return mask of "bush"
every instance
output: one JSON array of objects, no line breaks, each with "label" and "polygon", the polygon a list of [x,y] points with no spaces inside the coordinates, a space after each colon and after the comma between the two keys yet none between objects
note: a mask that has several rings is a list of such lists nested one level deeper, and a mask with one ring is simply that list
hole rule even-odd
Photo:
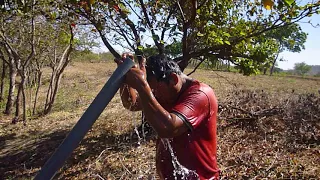
[{"label": "bush", "polygon": [[73,61],[78,62],[92,62],[90,63],[98,62],[102,62],[113,61],[114,57],[113,56],[110,52],[96,53],[92,52],[88,50],[83,50],[85,51],[74,51],[71,58],[72,58]]}]

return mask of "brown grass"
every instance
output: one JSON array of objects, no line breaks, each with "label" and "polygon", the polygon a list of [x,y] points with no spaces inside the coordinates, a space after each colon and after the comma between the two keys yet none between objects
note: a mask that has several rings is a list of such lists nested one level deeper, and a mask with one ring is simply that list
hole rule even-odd
[{"label": "brown grass", "polygon": [[[320,177],[320,154],[319,139],[311,139],[317,138],[320,133],[320,120],[315,108],[318,108],[320,81],[312,79],[305,79],[293,77],[267,76],[244,76],[234,73],[199,70],[192,77],[208,84],[213,87],[221,105],[218,126],[218,154],[219,166],[222,171],[222,179],[316,179]],[[61,86],[53,112],[47,116],[29,120],[26,127],[21,123],[14,125],[10,124],[11,117],[1,115],[0,130],[0,179],[31,179],[59,145],[92,101],[116,66],[109,63],[73,63],[73,65],[67,68],[62,80]],[[134,130],[141,122],[139,112],[129,112],[122,107],[118,93],[110,103],[64,166],[57,175],[57,179],[121,179],[148,179],[157,178],[154,165],[155,151],[155,139],[154,135],[149,136],[139,144]],[[255,116],[247,112],[256,112],[268,109],[277,109],[269,115]],[[299,101],[299,97],[306,97],[311,93],[315,94],[314,101],[307,98]],[[297,126],[302,129],[302,133],[293,132]],[[45,88],[41,88],[43,102]],[[297,115],[293,111],[301,112],[302,117]],[[315,126],[311,129],[305,128],[311,124]],[[233,108],[241,108],[242,112]],[[40,102],[39,109],[44,103]]]}]

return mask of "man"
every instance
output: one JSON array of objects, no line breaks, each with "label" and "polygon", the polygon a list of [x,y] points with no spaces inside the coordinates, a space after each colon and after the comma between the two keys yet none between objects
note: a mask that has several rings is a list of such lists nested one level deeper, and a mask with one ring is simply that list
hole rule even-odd
[{"label": "man", "polygon": [[[164,56],[158,55],[149,57],[147,61],[141,63],[139,69],[136,65],[127,72],[125,81],[120,90],[123,106],[132,111],[142,110],[148,122],[158,134],[159,138],[157,142],[156,165],[158,173],[161,179],[182,179],[184,175],[176,172],[177,164],[173,161],[176,157],[178,164],[190,170],[195,171],[198,177],[194,176],[187,179],[218,179],[219,175],[219,170],[217,166],[216,151],[217,134],[216,129],[216,120],[218,108],[217,101],[213,91],[209,86],[191,78],[182,73],[177,63]],[[161,138],[169,138],[170,143],[169,147],[173,149],[173,155],[166,145],[161,140]],[[128,55],[124,54],[123,59],[117,61],[118,65]],[[131,60],[134,57],[130,56]]]}]

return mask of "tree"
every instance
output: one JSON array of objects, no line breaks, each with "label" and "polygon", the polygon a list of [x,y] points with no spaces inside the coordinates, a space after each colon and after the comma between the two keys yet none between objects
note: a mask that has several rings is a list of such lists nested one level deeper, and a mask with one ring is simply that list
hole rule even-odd
[{"label": "tree", "polygon": [[[268,1],[268,6],[265,4],[266,9],[274,9],[270,11],[263,10],[262,2],[257,0],[253,1],[249,0],[241,1],[204,0],[172,1],[162,0],[164,1],[152,0],[148,1],[140,0],[98,1],[79,1],[70,1],[65,7],[73,13],[79,15],[80,19],[90,24],[94,25],[96,32],[101,36],[102,40],[111,53],[119,57],[113,46],[117,44],[138,54],[142,54],[144,48],[150,46],[154,46],[160,54],[165,52],[165,47],[170,47],[171,43],[181,42],[181,55],[175,58],[183,70],[192,58],[197,59],[201,56],[214,56],[219,60],[227,60],[233,63],[245,74],[249,74],[257,72],[259,67],[267,62],[272,62],[278,45],[274,39],[266,37],[267,33],[276,29],[289,26],[305,18],[319,12],[320,2],[312,3],[312,2],[300,5],[293,1],[279,1],[275,3]],[[153,40],[153,44],[147,40],[148,38]]]},{"label": "tree", "polygon": [[0,92],[0,101],[1,103],[4,99],[4,87],[6,75],[7,63],[5,60],[4,54],[1,50],[1,47],[0,49],[0,58],[2,61],[2,68],[1,77]]},{"label": "tree", "polygon": [[[73,17],[69,16],[68,12],[62,10],[59,2],[53,1],[33,1],[22,2],[18,1],[10,2],[6,2],[5,5],[0,7],[1,14],[0,17],[0,57],[8,64],[10,77],[10,83],[5,114],[10,114],[13,103],[15,101],[16,108],[13,123],[17,122],[19,118],[21,105],[23,109],[23,121],[26,122],[27,115],[26,114],[27,110],[25,88],[31,88],[32,84],[37,84],[36,94],[33,109],[33,115],[35,112],[37,98],[41,81],[42,67],[51,65],[53,72],[48,94],[50,94],[45,109],[45,113],[49,113],[57,93],[62,73],[70,61],[69,56],[73,47],[74,39],[73,31],[74,27],[72,25]],[[14,101],[14,96],[16,79],[18,73],[20,82],[19,81],[18,91]]]},{"label": "tree", "polygon": [[[49,65],[52,70],[52,72],[48,89],[47,93],[45,106],[44,110],[44,114],[48,114],[52,110],[53,104],[54,104],[61,80],[62,74],[67,66],[70,62],[71,60],[69,57],[74,45],[74,37],[73,30],[72,26],[68,26],[70,30],[69,33],[60,31],[67,27],[59,26],[59,25],[54,28],[52,33],[54,34],[56,38],[51,42],[53,43],[51,47],[52,47],[53,52],[54,53],[49,56],[50,61],[50,65]],[[61,43],[65,45],[65,47],[61,47]]]},{"label": "tree", "polygon": [[306,64],[305,62],[300,62],[302,63],[295,63],[294,68],[295,72],[300,75],[304,75],[310,71],[311,70],[311,66]]},{"label": "tree", "polygon": [[284,27],[273,30],[267,33],[267,36],[276,40],[278,44],[278,50],[275,54],[275,57],[272,63],[270,70],[270,75],[272,75],[276,62],[280,53],[286,50],[286,51],[295,52],[301,52],[302,49],[305,49],[304,44],[305,43],[307,38],[307,34],[306,33],[302,31],[301,27],[297,24],[296,23]]}]

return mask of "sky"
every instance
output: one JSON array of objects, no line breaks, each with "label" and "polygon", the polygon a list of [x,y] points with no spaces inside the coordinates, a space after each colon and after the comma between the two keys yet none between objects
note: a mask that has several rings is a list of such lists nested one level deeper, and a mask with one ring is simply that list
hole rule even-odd
[{"label": "sky", "polygon": [[[283,57],[286,61],[282,62],[278,62],[278,64],[279,68],[287,70],[289,69],[293,69],[295,63],[304,62],[309,65],[320,65],[320,27],[316,28],[315,28],[311,25],[307,23],[299,23],[303,31],[307,33],[308,34],[307,39],[305,45],[305,50],[302,50],[300,53],[284,52],[279,55],[279,57]],[[320,24],[320,15],[313,15],[310,19],[313,25]],[[308,18],[307,20],[303,20],[303,22],[308,22]]]}]

